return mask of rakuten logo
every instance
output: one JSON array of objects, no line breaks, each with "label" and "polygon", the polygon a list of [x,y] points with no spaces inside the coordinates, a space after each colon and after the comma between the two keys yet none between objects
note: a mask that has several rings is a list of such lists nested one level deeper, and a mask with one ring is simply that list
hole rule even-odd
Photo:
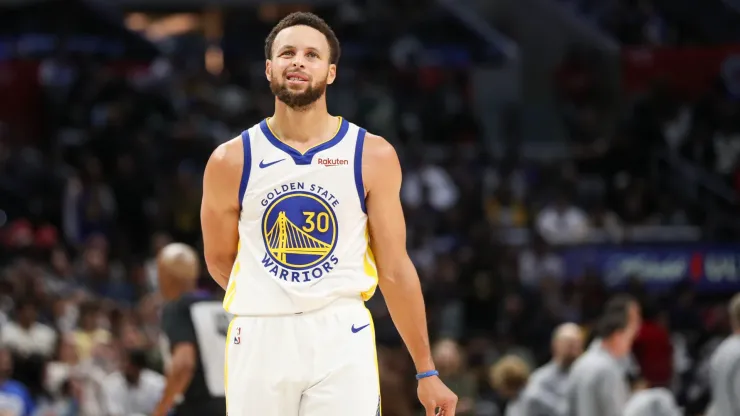
[{"label": "rakuten logo", "polygon": [[348,165],[348,160],[335,158],[336,159],[324,158],[318,158],[318,163],[319,165],[323,165],[328,167],[335,166]]}]

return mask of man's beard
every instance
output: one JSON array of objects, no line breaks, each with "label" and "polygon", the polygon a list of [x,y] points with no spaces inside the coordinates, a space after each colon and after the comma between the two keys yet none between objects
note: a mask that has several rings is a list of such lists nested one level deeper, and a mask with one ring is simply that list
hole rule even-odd
[{"label": "man's beard", "polygon": [[285,82],[281,84],[278,79],[273,76],[270,83],[270,88],[273,94],[282,102],[292,109],[297,110],[305,109],[319,99],[325,93],[327,85],[326,79],[314,86],[309,83],[304,92],[293,92],[289,90]]}]

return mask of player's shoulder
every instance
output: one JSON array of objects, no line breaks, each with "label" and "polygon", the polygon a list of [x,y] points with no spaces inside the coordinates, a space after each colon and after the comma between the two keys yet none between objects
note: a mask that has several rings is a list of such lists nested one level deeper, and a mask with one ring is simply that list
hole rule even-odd
[{"label": "player's shoulder", "polygon": [[244,158],[243,154],[244,150],[244,146],[241,134],[217,146],[212,153],[209,159],[209,165],[213,164],[221,166],[230,166],[235,164],[239,165],[243,163]]},{"label": "player's shoulder", "polygon": [[400,182],[401,174],[401,168],[399,159],[395,149],[385,138],[368,132],[365,137],[362,154],[362,172],[364,179],[365,187],[368,191],[376,186],[385,186],[391,183]]},{"label": "player's shoulder", "polygon": [[368,132],[365,136],[363,152],[363,158],[369,158],[381,160],[386,159],[397,159],[396,151],[392,144],[382,137]]},{"label": "player's shoulder", "polygon": [[238,187],[240,177],[244,168],[244,145],[240,135],[217,146],[210,156],[206,165],[204,176],[205,185],[219,183],[221,185],[217,188],[223,189],[228,195],[232,195],[227,189]]},{"label": "player's shoulder", "polygon": [[261,123],[260,122],[245,130],[244,130],[238,135],[222,143],[213,151],[209,160],[209,164],[235,166],[242,167],[244,162],[245,141],[250,142],[253,138],[253,136],[259,132]]}]

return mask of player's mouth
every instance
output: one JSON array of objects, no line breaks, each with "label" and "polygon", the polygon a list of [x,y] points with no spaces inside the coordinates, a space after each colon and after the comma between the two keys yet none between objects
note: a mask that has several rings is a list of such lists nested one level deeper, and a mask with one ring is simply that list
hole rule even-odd
[{"label": "player's mouth", "polygon": [[300,85],[301,84],[308,83],[309,79],[308,76],[305,75],[301,73],[290,73],[286,75],[286,78],[289,83],[294,84]]}]

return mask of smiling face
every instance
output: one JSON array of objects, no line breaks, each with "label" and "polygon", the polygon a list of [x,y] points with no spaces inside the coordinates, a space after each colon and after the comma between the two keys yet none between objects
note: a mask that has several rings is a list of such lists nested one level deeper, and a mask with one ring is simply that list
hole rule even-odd
[{"label": "smiling face", "polygon": [[270,83],[271,90],[278,99],[292,109],[299,109],[306,108],[320,99],[325,93],[327,85],[333,83],[336,76],[336,65],[330,63],[331,50],[326,36],[319,31],[309,26],[299,25],[286,28],[280,31],[275,38],[272,48],[271,59],[266,60],[266,75]]}]

